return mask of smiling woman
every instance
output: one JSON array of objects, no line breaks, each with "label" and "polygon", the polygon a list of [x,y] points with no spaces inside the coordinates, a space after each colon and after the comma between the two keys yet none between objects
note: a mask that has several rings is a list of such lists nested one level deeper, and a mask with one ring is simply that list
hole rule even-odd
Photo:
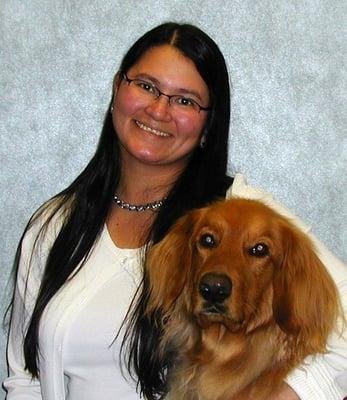
[{"label": "smiling woman", "polygon": [[[175,176],[181,173],[187,164],[189,158],[201,139],[202,131],[206,121],[207,111],[200,111],[199,102],[209,104],[209,93],[208,88],[192,61],[171,45],[162,45],[148,50],[134,66],[125,73],[118,75],[115,83],[113,109],[113,120],[120,144],[122,159],[130,168],[130,163],[137,163],[139,168],[143,169],[148,165],[156,165],[158,173],[163,173],[169,176]],[[165,91],[165,96],[161,91]]]},{"label": "smiling woman", "polygon": [[[24,232],[16,257],[16,285],[13,297],[8,352],[9,376],[4,383],[9,400],[31,399],[36,400],[115,400],[159,399],[168,393],[168,374],[174,366],[174,354],[168,352],[164,358],[160,357],[159,344],[163,332],[160,312],[149,319],[144,313],[148,299],[148,281],[143,266],[149,248],[160,241],[179,218],[192,209],[199,208],[225,196],[229,186],[238,196],[259,196],[259,191],[254,192],[245,183],[226,175],[230,106],[229,80],[224,58],[215,42],[198,28],[187,24],[165,23],[146,33],[134,43],[126,54],[114,79],[113,96],[106,114],[98,148],[83,172],[64,190],[46,203],[35,213]],[[342,390],[337,381],[343,381],[344,345],[342,336],[330,344],[331,352],[297,370],[298,378],[289,380],[296,392],[306,390],[301,399],[336,398]],[[339,264],[331,255],[326,260],[338,283],[344,284]],[[276,399],[299,399],[294,390],[284,383]],[[214,237],[205,235],[202,244],[213,247]],[[254,251],[258,254],[266,252],[264,244],[260,241]],[[134,376],[135,383],[124,378],[123,373],[127,369]],[[321,390],[321,375],[328,384],[326,389]],[[310,397],[310,393],[320,393],[318,397]],[[170,260],[170,251],[164,256]]]},{"label": "smiling woman", "polygon": [[[114,399],[133,400],[141,398],[135,385],[123,378],[118,360],[123,333],[115,340],[142,276],[141,256],[149,242],[155,242],[162,238],[177,218],[190,209],[201,206],[224,195],[232,180],[226,176],[229,117],[229,82],[224,58],[213,40],[195,26],[166,23],[146,33],[127,52],[114,79],[113,96],[107,111],[99,144],[94,156],[85,169],[69,187],[42,206],[29,222],[17,253],[16,289],[14,294],[8,352],[10,374],[4,383],[9,400],[24,398],[51,400],[61,399],[74,400]],[[140,360],[145,360],[147,352],[141,352]],[[87,331],[91,335],[80,335]]]}]

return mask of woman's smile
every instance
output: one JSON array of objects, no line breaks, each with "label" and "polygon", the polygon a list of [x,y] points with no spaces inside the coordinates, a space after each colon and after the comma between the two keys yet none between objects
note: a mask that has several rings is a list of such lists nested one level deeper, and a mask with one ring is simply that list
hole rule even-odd
[{"label": "woman's smile", "polygon": [[170,133],[164,132],[160,130],[155,129],[137,120],[135,120],[136,125],[141,129],[147,132],[154,134],[155,136],[164,137],[168,137],[172,136]]}]

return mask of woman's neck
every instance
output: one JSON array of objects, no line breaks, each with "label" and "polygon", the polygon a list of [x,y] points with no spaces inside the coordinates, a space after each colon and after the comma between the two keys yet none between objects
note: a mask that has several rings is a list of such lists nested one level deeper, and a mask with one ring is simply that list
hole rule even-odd
[{"label": "woman's neck", "polygon": [[[175,165],[148,165],[139,162],[135,159],[123,157],[120,180],[115,192],[121,200],[132,205],[142,205],[160,200],[166,197],[182,171],[182,164],[180,169]],[[112,239],[118,247],[131,248],[141,247],[148,239],[151,227],[156,218],[157,212],[152,210],[148,210],[143,212],[137,212],[124,209],[113,203],[110,210],[107,220],[107,226]]]},{"label": "woman's neck", "polygon": [[166,197],[181,172],[169,167],[137,165],[134,163],[124,163],[122,167],[122,172],[119,184],[116,190],[117,195],[123,200],[133,204],[143,204],[159,200]]},{"label": "woman's neck", "polygon": [[[115,191],[119,198],[123,201],[132,205],[142,205],[160,200],[166,197],[178,176],[180,174],[172,169],[153,166],[145,166],[132,163],[128,165],[122,165],[122,171],[120,181]],[[136,248],[142,246],[147,240],[153,223],[157,215],[156,211],[150,210],[139,212],[123,209],[113,202],[106,222],[111,238],[118,247],[129,248]]]}]

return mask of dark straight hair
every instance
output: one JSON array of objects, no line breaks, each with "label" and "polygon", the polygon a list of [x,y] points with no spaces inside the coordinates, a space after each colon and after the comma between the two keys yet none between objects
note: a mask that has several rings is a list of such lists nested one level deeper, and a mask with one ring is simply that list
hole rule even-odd
[{"label": "dark straight hair", "polygon": [[[25,368],[35,377],[39,375],[38,360],[39,346],[38,333],[41,316],[50,300],[71,276],[77,273],[83,266],[105,223],[121,173],[120,150],[109,107],[105,117],[100,139],[95,154],[81,174],[68,187],[39,209],[29,223],[23,235],[44,215],[45,221],[35,243],[46,239],[42,233],[55,215],[63,211],[64,218],[59,232],[48,254],[37,298],[25,336],[24,345]],[[203,149],[197,148],[192,155],[186,168],[172,188],[165,203],[159,211],[151,229],[150,238],[153,242],[159,241],[178,217],[190,209],[202,206],[223,195],[231,180],[226,177],[230,98],[228,76],[224,58],[214,41],[198,28],[188,24],[179,24],[169,22],[156,27],[137,40],[125,55],[120,66],[120,71],[127,72],[151,48],[165,44],[172,45],[193,61],[201,76],[208,86],[212,109],[209,113],[203,132],[206,137],[206,144]],[[15,264],[16,272],[19,266],[22,238],[17,253]],[[143,367],[135,362],[134,369],[141,374]],[[144,381],[141,376],[138,381]],[[51,204],[56,204],[52,209]],[[45,213],[49,210],[49,216]]]},{"label": "dark straight hair", "polygon": [[[190,209],[201,207],[220,197],[224,197],[226,189],[231,183],[231,179],[226,177],[229,121],[230,93],[228,75],[224,58],[214,41],[202,31],[190,25],[165,24],[147,33],[140,41],[139,46],[152,44],[154,36],[157,45],[168,43],[174,46],[193,62],[208,87],[212,109],[209,114],[203,133],[206,137],[206,147],[195,151],[187,167],[173,188],[163,206],[153,226],[152,237],[152,242],[156,243],[162,238],[172,224],[182,215]],[[144,316],[148,298],[148,283],[145,275],[127,317],[125,334],[122,345],[121,358],[131,376],[137,381],[139,391],[147,400],[162,399],[167,393],[167,378],[174,359],[175,354],[167,354],[166,357],[159,356],[159,350],[161,331],[161,315],[157,314]],[[134,44],[133,54],[138,54],[141,50]]]}]

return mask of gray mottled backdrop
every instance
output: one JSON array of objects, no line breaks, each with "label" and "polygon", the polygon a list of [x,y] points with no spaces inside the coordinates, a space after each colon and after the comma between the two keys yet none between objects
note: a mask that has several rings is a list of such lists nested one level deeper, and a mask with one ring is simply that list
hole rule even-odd
[{"label": "gray mottled backdrop", "polygon": [[[128,1],[40,0],[2,0],[0,8],[0,70],[1,100],[0,105],[1,179],[1,273],[2,311],[8,301],[7,283],[17,242],[30,215],[43,201],[64,188],[80,171],[94,152],[106,108],[110,99],[112,78],[126,49],[140,35],[153,26],[168,20],[191,22],[205,30],[217,41],[227,60],[233,86],[232,119],[230,142],[230,170],[246,173],[250,183],[267,189],[314,227],[314,231],[339,257],[346,257],[344,242],[346,218],[345,176],[346,154],[344,103],[346,99],[346,42],[343,17],[347,11],[343,0],[259,0],[215,0]],[[2,352],[0,378],[5,376],[5,334],[0,343]]]}]

